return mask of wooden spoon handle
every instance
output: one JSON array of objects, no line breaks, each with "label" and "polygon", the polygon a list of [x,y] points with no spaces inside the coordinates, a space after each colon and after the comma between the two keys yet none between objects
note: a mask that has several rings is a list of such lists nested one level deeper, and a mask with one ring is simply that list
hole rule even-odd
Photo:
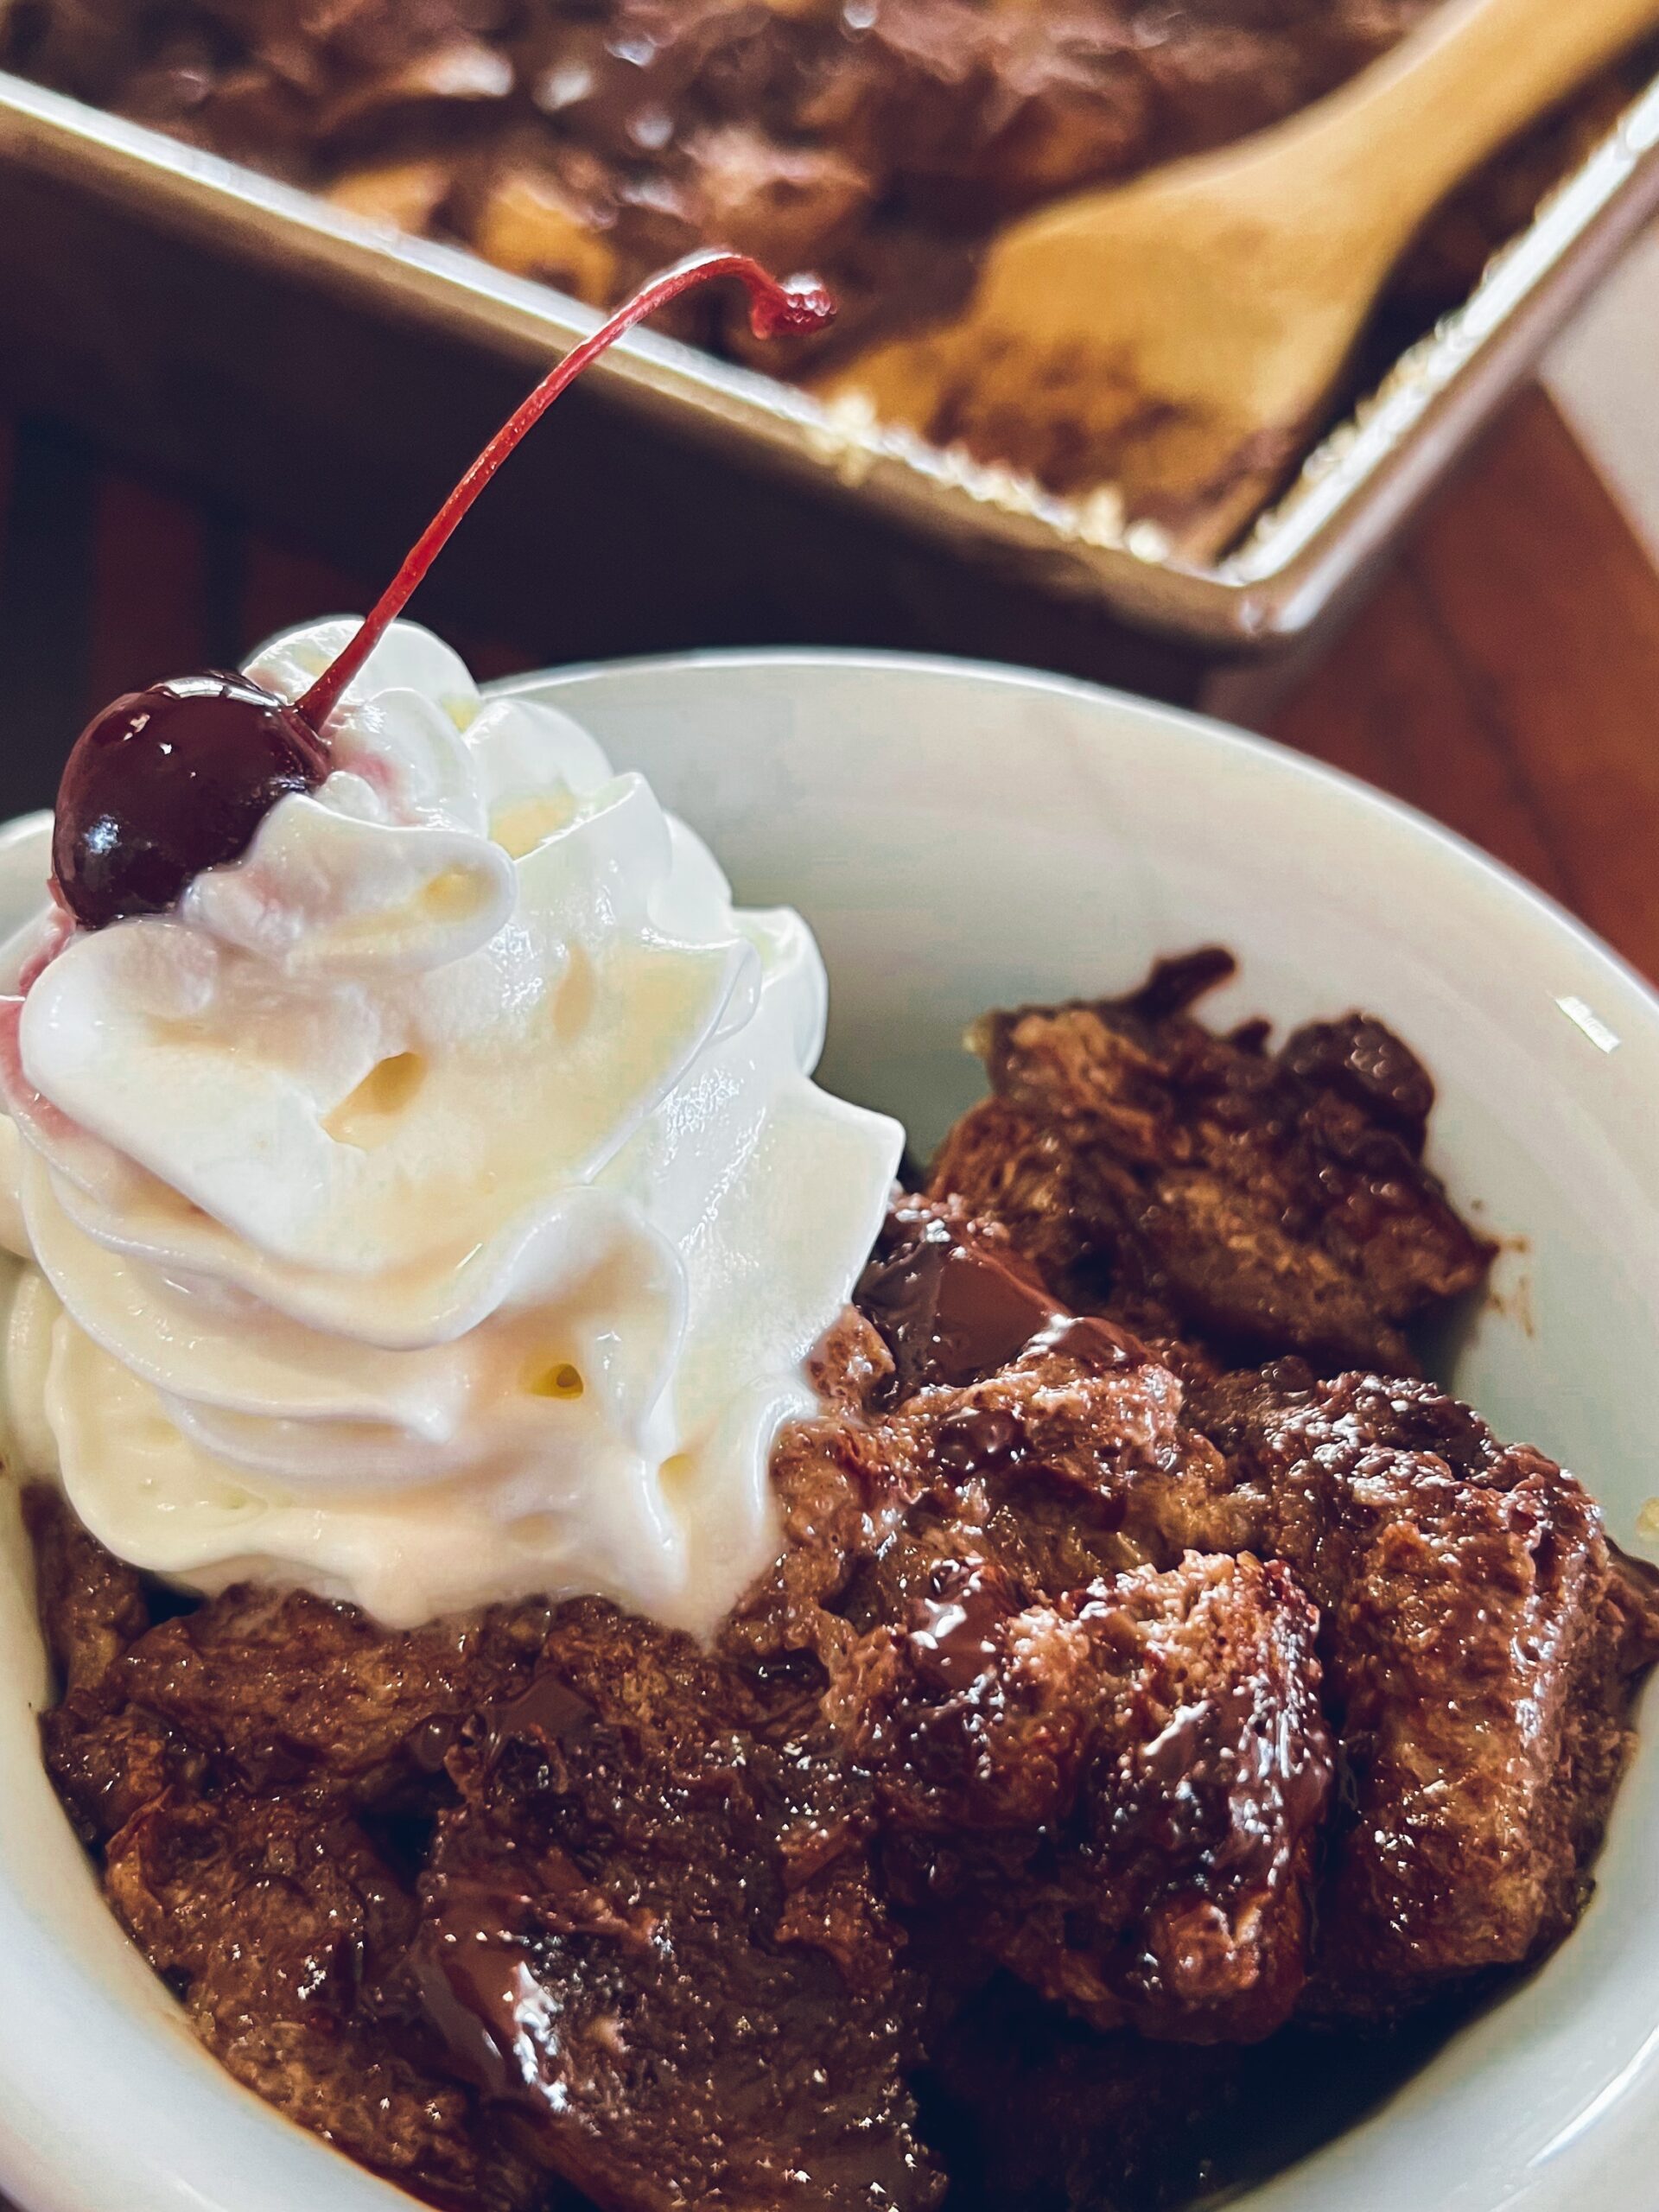
[{"label": "wooden spoon handle", "polygon": [[1659,23],[1659,0],[1449,0],[1415,34],[1344,88],[1284,128],[1283,137],[1300,136],[1312,175],[1331,193],[1362,192],[1368,204],[1388,211],[1387,227],[1403,242],[1440,200],[1503,143]]}]

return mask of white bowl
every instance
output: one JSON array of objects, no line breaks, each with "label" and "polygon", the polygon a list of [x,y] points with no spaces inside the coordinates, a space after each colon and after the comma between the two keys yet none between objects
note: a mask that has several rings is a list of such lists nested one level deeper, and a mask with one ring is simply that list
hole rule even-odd
[{"label": "white bowl", "polygon": [[[1582,1475],[1628,1544],[1650,1488],[1659,1305],[1659,1000],[1564,914],[1468,847],[1352,782],[1216,725],[1070,683],[988,669],[873,655],[727,654],[575,671],[514,687],[558,701],[707,836],[747,902],[796,904],[817,930],[834,986],[827,1082],[904,1116],[924,1152],[980,1085],[958,1039],[985,1005],[1106,991],[1132,983],[1154,955],[1218,940],[1239,953],[1244,970],[1212,1010],[1291,1021],[1361,1005],[1392,1022],[1424,1056],[1440,1085],[1433,1156],[1458,1199],[1507,1240],[1495,1298],[1458,1356],[1454,1380],[1505,1434],[1538,1442]],[[35,2212],[390,2212],[404,2200],[234,2088],[190,2039],[175,2009],[110,1918],[40,1770],[34,1721],[45,1684],[14,1499],[6,1496],[0,1583],[0,2185]],[[1468,2030],[1378,2114],[1250,2196],[1252,2212],[1573,2212],[1596,2195],[1632,2212],[1659,2203],[1652,2136],[1659,2101],[1659,1745],[1645,1742],[1624,1788],[1584,1924],[1544,1969]],[[23,894],[0,836],[0,907]]]}]

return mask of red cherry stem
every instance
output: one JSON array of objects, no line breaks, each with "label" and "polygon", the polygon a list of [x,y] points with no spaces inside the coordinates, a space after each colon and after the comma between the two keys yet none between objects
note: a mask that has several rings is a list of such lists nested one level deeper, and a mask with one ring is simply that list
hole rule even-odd
[{"label": "red cherry stem", "polygon": [[492,476],[554,401],[614,341],[645,317],[700,284],[727,276],[738,278],[749,290],[751,325],[758,339],[810,333],[826,326],[836,312],[834,301],[815,280],[799,279],[781,284],[749,256],[717,250],[695,256],[649,282],[586,340],[566,355],[537,385],[478,455],[423,531],[380,599],[340,653],[298,702],[298,713],[314,731],[321,734],[342,695],[423,580],[435,558]]}]

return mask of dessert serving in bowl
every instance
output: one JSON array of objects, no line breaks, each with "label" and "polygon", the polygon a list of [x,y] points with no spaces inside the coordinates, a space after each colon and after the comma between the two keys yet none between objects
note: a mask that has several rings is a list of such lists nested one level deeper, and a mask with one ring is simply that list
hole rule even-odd
[{"label": "dessert serving in bowl", "polygon": [[[1608,1543],[1636,1539],[1656,1313],[1659,1007],[1619,965],[1513,879],[1361,788],[1205,725],[1044,679],[925,664],[765,656],[575,673],[481,699],[435,640],[400,629],[330,690],[350,629],[327,624],[268,646],[239,684],[125,702],[66,780],[48,909],[44,823],[19,827],[3,1077],[16,1136],[0,1936],[17,1995],[0,2017],[0,2179],[30,2207],[391,2203],[383,2180],[462,2206],[1166,2204],[1252,2185],[1261,2207],[1567,2204],[1640,2172],[1659,1929],[1643,1840],[1659,1779],[1630,1748],[1628,1700],[1654,1649],[1650,1577]],[[264,809],[180,850],[134,842],[172,746],[232,700]],[[140,786],[101,784],[99,754],[159,753]]]}]

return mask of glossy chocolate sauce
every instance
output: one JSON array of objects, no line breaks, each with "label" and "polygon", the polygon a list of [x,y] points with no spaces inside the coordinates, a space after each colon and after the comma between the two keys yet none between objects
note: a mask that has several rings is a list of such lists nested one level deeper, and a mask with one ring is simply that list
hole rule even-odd
[{"label": "glossy chocolate sauce", "polygon": [[909,1646],[922,1676],[935,1687],[955,1694],[969,1690],[982,1677],[997,1648],[1001,1629],[1016,1608],[1002,1578],[985,1563],[956,1565],[942,1572],[938,1590],[918,1602],[909,1633]]},{"label": "glossy chocolate sauce", "polygon": [[518,1696],[495,1707],[484,1716],[486,1757],[493,1762],[511,1741],[529,1738],[553,1750],[575,1746],[597,1719],[593,1704],[567,1685],[550,1669],[543,1669]]},{"label": "glossy chocolate sauce", "polygon": [[[575,1927],[629,1939],[634,1931],[608,1910],[563,1854],[552,1850],[536,1866],[534,1892],[486,1878],[445,1871],[428,1878],[425,1922],[411,1955],[413,1992],[421,2017],[443,2045],[456,2072],[489,2098],[542,2108],[547,2078],[537,2058],[550,2031],[545,1993],[535,1974],[529,1947],[538,1925]],[[521,1693],[479,1715],[474,1729],[486,1762],[493,1765],[512,1744],[525,1743],[562,1754],[578,1746],[597,1721],[594,1706],[545,1668]]]},{"label": "glossy chocolate sauce", "polygon": [[1009,1466],[1017,1459],[1024,1444],[1024,1428],[1014,1413],[998,1408],[968,1408],[952,1414],[938,1426],[934,1452],[940,1467],[960,1481]]},{"label": "glossy chocolate sauce", "polygon": [[[1057,1353],[1104,1368],[1138,1365],[1147,1356],[1141,1347],[1103,1319],[1077,1316],[1056,1303],[1030,1265],[1009,1248],[977,1238],[929,1207],[900,1205],[890,1213],[876,1252],[855,1291],[855,1301],[880,1333],[895,1363],[890,1395],[896,1402],[930,1385],[965,1387],[1032,1351]],[[963,1433],[963,1448],[970,1453],[1005,1452],[1013,1443],[993,1426]]]},{"label": "glossy chocolate sauce", "polygon": [[448,2063],[460,2076],[486,2096],[509,2102],[523,2098],[531,2091],[518,2056],[538,1991],[524,1944],[512,1933],[515,1923],[522,1924],[531,1905],[528,1895],[505,1893],[496,1885],[446,1874],[433,1883],[436,1904],[410,1955],[413,1992],[420,2013],[445,2050]]}]

